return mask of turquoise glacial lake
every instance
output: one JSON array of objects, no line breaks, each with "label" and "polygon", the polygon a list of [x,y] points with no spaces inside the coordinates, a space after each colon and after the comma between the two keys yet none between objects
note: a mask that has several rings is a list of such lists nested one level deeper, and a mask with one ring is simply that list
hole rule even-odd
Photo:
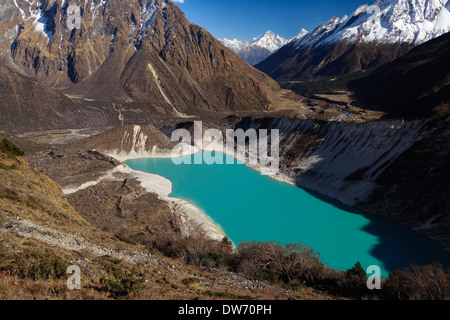
[{"label": "turquoise glacial lake", "polygon": [[333,269],[346,270],[352,267],[358,261],[366,268],[371,265],[380,265],[384,276],[398,268],[404,268],[414,264],[423,265],[438,261],[450,266],[450,254],[445,251],[436,243],[404,226],[370,215],[294,186],[278,182],[255,171],[241,164],[229,165],[175,165],[171,159],[139,159],[126,161],[126,165],[133,169],[163,176],[173,182],[173,192],[170,196],[184,199],[198,206],[218,224],[237,246],[241,241],[276,241],[283,244],[302,242],[321,254],[323,262]]}]

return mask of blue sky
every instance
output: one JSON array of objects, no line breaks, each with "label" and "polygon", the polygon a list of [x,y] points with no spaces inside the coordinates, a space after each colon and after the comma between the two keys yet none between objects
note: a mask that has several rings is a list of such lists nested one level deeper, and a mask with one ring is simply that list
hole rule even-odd
[{"label": "blue sky", "polygon": [[240,40],[251,40],[255,37],[263,35],[268,29],[286,38],[291,38],[304,28],[310,31],[321,23],[327,21],[334,16],[341,17],[352,14],[361,4],[373,4],[374,0],[274,0],[180,0],[184,3],[176,3],[185,13],[190,21],[203,27],[213,34],[217,38],[236,38]]}]

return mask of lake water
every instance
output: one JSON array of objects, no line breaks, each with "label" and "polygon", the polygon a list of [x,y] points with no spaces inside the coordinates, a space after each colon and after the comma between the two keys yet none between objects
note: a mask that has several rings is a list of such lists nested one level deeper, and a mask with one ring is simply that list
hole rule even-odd
[{"label": "lake water", "polygon": [[160,175],[173,182],[173,192],[171,196],[184,199],[196,205],[211,217],[225,232],[230,239],[236,244],[243,240],[276,241],[283,244],[302,242],[321,254],[323,260],[329,267],[342,270],[350,269],[358,261],[366,268],[371,265],[381,266],[384,276],[397,268],[404,268],[414,264],[423,265],[436,261],[450,265],[449,254],[431,240],[405,227],[342,205],[331,200],[316,196],[300,188],[275,181],[241,164],[231,165],[175,165],[171,159],[139,159],[126,161],[126,164],[133,169]]}]

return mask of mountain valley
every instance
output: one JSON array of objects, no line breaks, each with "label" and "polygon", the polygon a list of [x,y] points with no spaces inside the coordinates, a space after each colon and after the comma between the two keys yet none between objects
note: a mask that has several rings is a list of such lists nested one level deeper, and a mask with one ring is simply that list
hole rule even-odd
[{"label": "mountain valley", "polygon": [[[265,274],[238,252],[222,227],[191,201],[172,197],[174,183],[161,176],[131,169],[124,162],[131,159],[169,158],[176,143],[170,136],[177,129],[194,130],[194,121],[203,121],[203,130],[280,130],[280,171],[273,179],[302,188],[325,202],[393,221],[431,239],[450,254],[450,87],[449,43],[450,39],[450,3],[445,0],[387,0],[358,8],[351,17],[335,18],[289,40],[269,32],[251,42],[216,38],[206,30],[190,22],[176,4],[169,0],[0,0],[0,259],[0,299],[219,299],[256,300],[385,298],[368,292],[347,289],[348,272],[332,270],[321,264],[319,277],[312,273],[297,282],[288,281],[285,274]],[[69,263],[80,265],[87,273],[86,290],[79,294],[65,292],[64,275],[59,278],[21,277],[17,286],[18,263],[37,265],[40,258],[63,270]],[[72,4],[82,8],[80,28],[69,28]],[[257,164],[249,167],[261,171]]]}]

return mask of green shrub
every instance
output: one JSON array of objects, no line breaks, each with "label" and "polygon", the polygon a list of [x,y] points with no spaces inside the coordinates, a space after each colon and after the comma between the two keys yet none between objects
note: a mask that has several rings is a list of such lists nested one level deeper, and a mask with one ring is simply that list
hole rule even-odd
[{"label": "green shrub", "polygon": [[109,276],[102,276],[100,279],[100,291],[108,292],[113,298],[117,298],[128,297],[136,292],[142,284],[143,280],[142,275],[138,275],[134,269],[130,272],[125,271],[121,260],[110,257],[103,257],[101,263],[104,267]]},{"label": "green shrub", "polygon": [[43,253],[29,249],[26,249],[19,253],[9,254],[4,251],[1,253],[0,264],[0,271],[4,272],[11,275],[15,275],[23,279],[44,280],[57,279],[61,279],[65,278],[68,264],[63,260],[50,251]]},{"label": "green shrub", "polygon": [[366,271],[365,271],[360,262],[357,262],[354,267],[350,268],[352,269],[347,270],[346,274],[349,276],[355,276],[363,280],[365,280],[367,277]]},{"label": "green shrub", "polygon": [[128,297],[135,293],[140,287],[144,283],[142,277],[138,276],[135,271],[130,272],[119,275],[115,272],[114,278],[108,278],[104,276],[100,277],[101,290],[109,293],[112,297],[117,298]]},{"label": "green shrub", "polygon": [[367,279],[367,275],[366,271],[362,268],[361,262],[357,262],[354,267],[350,269],[346,272],[346,276],[348,283],[349,286],[357,288],[365,287],[366,285]]},{"label": "green shrub", "polygon": [[137,245],[137,242],[119,234],[115,234],[114,237],[119,240],[128,244],[135,245]]},{"label": "green shrub", "polygon": [[188,286],[194,284],[200,283],[200,280],[197,278],[186,278],[181,281],[184,285]]},{"label": "green shrub", "polygon": [[204,258],[203,265],[212,268],[227,267],[227,260],[225,254],[221,253],[213,252],[211,252]]},{"label": "green shrub", "polygon": [[24,155],[24,151],[23,151],[16,145],[7,139],[2,139],[4,140],[0,141],[0,151],[6,154],[11,157],[19,156],[23,156]]},{"label": "green shrub", "polygon": [[232,241],[226,236],[222,239],[222,244],[224,244],[224,245],[232,247],[233,245]]},{"label": "green shrub", "polygon": [[110,279],[103,276],[100,279],[100,283],[102,286],[101,290],[108,292],[111,296],[115,298],[128,297],[133,294],[138,290],[140,286],[143,282],[142,279],[138,278],[132,273],[131,273],[120,279]]}]

